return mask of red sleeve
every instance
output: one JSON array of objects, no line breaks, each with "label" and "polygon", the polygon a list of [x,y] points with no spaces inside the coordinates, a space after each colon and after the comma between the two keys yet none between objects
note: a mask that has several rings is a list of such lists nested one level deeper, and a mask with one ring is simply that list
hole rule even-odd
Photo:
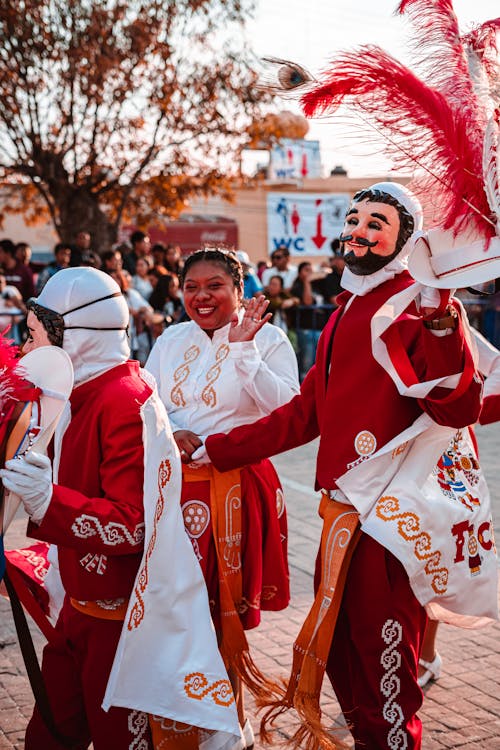
[{"label": "red sleeve", "polygon": [[226,434],[221,433],[207,437],[206,450],[216,469],[223,471],[253,463],[263,459],[305,444],[319,435],[319,429],[316,411],[315,389],[316,365],[314,365],[308,373],[301,386],[301,392],[287,403],[252,424],[239,426]]},{"label": "red sleeve", "polygon": [[500,395],[492,395],[484,398],[479,418],[479,423],[483,425],[490,424],[500,420]]},{"label": "red sleeve", "polygon": [[482,379],[474,365],[472,355],[464,335],[463,325],[460,316],[456,330],[443,336],[439,336],[424,326],[421,318],[415,313],[405,315],[386,331],[383,337],[391,351],[391,358],[398,363],[397,368],[399,374],[406,385],[432,380],[451,375],[462,373],[457,385],[452,389],[442,386],[437,386],[424,398],[417,400],[420,406],[436,423],[457,428],[464,427],[477,421],[479,414],[482,390]]},{"label": "red sleeve", "polygon": [[463,373],[456,388],[452,390],[440,386],[433,389],[426,398],[418,401],[421,407],[436,423],[457,428],[465,427],[476,422],[480,414],[483,383],[482,378],[474,366],[473,359],[464,334],[461,317],[455,331],[445,336],[438,336],[423,326],[422,337],[425,365],[424,379],[429,380],[448,374]]},{"label": "red sleeve", "polygon": [[[41,540],[87,552],[104,553],[108,555],[124,555],[135,554],[142,549],[144,533],[143,490],[144,473],[143,426],[140,414],[140,405],[136,400],[123,402],[116,408],[106,408],[101,416],[99,434],[103,459],[99,466],[89,465],[88,472],[98,472],[101,496],[89,496],[69,487],[54,484],[51,502],[40,526],[29,523],[28,534]],[[68,448],[64,454],[64,442],[62,460],[72,460],[76,464],[74,470],[85,478],[86,466],[77,465],[78,455],[69,456],[72,448]]]}]

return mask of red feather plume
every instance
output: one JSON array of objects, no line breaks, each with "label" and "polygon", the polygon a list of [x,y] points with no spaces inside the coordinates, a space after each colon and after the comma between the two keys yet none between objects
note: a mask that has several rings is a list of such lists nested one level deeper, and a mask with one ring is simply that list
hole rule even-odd
[{"label": "red feather plume", "polygon": [[478,114],[466,55],[460,33],[458,20],[455,14],[451,0],[401,0],[396,13],[407,16],[415,30],[415,39],[412,45],[415,65],[421,72],[427,84],[436,88],[451,101]]},{"label": "red feather plume", "polygon": [[417,45],[416,62],[425,75],[421,77],[380,48],[370,45],[338,56],[316,84],[302,95],[301,102],[306,117],[333,112],[343,103],[354,110],[369,124],[385,136],[388,154],[396,168],[414,171],[419,168],[428,176],[417,184],[418,191],[426,190],[426,203],[430,203],[438,210],[441,226],[458,231],[474,226],[485,237],[494,236],[496,218],[492,213],[485,191],[482,166],[484,133],[491,110],[491,90],[486,98],[480,95],[469,70],[469,55],[472,48],[477,56],[488,57],[492,71],[496,31],[500,24],[500,18],[489,22],[466,37],[461,39],[451,0],[402,0],[397,12],[409,15],[415,28]]},{"label": "red feather plume", "polygon": [[36,400],[41,392],[27,380],[21,364],[19,348],[10,340],[6,338],[0,332],[0,427],[3,422],[6,414],[15,402]]}]

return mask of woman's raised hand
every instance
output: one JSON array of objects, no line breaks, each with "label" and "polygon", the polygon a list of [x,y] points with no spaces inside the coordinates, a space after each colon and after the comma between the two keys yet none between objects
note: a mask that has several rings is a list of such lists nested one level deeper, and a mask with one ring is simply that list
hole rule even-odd
[{"label": "woman's raised hand", "polygon": [[250,299],[240,322],[236,312],[231,319],[231,325],[228,338],[229,342],[240,342],[252,340],[257,332],[261,329],[263,325],[271,319],[272,315],[271,313],[264,314],[270,302],[262,295]]}]

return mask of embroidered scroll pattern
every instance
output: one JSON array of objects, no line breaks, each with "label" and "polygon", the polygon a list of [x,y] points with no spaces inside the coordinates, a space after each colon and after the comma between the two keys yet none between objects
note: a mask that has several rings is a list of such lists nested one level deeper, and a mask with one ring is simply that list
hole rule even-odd
[{"label": "embroidered scroll pattern", "polygon": [[238,525],[239,530],[235,532],[233,517],[241,512],[241,488],[240,484],[235,484],[228,492],[225,499],[225,527],[227,536],[219,540],[222,546],[222,553],[228,567],[232,571],[237,571],[241,570],[241,541],[242,537],[241,530],[241,520]]},{"label": "embroidered scroll pattern", "polygon": [[226,344],[221,344],[218,348],[215,357],[215,363],[208,371],[206,377],[208,382],[202,392],[201,398],[205,404],[210,407],[214,407],[217,402],[217,398],[213,383],[215,383],[220,376],[222,363],[227,357],[229,353],[229,346]]},{"label": "embroidered scroll pattern", "polygon": [[432,542],[430,534],[420,529],[420,520],[417,514],[412,512],[399,512],[400,506],[397,497],[386,496],[380,498],[376,506],[376,515],[385,522],[393,521],[397,522],[398,533],[405,541],[414,543],[414,554],[417,559],[426,561],[424,568],[426,574],[432,578],[431,587],[439,596],[447,591],[449,572],[445,566],[440,566],[442,556],[439,550],[432,551]]},{"label": "embroidered scroll pattern", "polygon": [[165,460],[160,463],[158,471],[158,486],[159,494],[156,505],[153,522],[153,529],[146,553],[143,565],[138,577],[134,590],[135,601],[130,613],[129,619],[127,625],[128,630],[133,630],[139,627],[144,617],[144,603],[143,596],[148,584],[148,564],[156,543],[157,535],[157,527],[164,510],[165,502],[163,492],[172,475],[171,464],[169,460]]},{"label": "embroidered scroll pattern", "polygon": [[98,518],[87,514],[83,514],[76,519],[71,528],[76,537],[87,538],[99,535],[104,544],[111,546],[115,546],[122,543],[127,542],[133,546],[138,546],[142,544],[144,540],[144,523],[139,523],[131,534],[125,525],[117,522],[109,522],[108,524],[102,525]]},{"label": "embroidered scroll pattern", "polygon": [[387,737],[387,747],[391,750],[405,750],[408,746],[408,738],[406,733],[401,727],[404,720],[404,716],[401,706],[396,700],[401,690],[400,679],[396,671],[401,667],[401,656],[398,647],[402,639],[402,626],[398,621],[389,619],[384,623],[381,634],[383,641],[387,644],[387,648],[382,651],[380,662],[385,671],[380,682],[380,689],[386,700],[383,707],[382,715],[387,722],[392,725]]},{"label": "embroidered scroll pattern", "polygon": [[172,388],[170,396],[172,403],[176,406],[185,406],[185,400],[182,391],[181,386],[187,379],[190,373],[190,369],[189,364],[196,360],[200,353],[199,346],[193,345],[188,348],[184,354],[184,362],[175,370],[173,375],[176,385]]},{"label": "embroidered scroll pattern", "polygon": [[224,679],[218,680],[210,684],[204,674],[200,672],[196,672],[186,675],[184,681],[184,689],[187,696],[193,699],[202,701],[206,696],[210,696],[215,703],[220,706],[230,706],[234,701],[234,696],[230,682]]},{"label": "embroidered scroll pattern", "polygon": [[242,614],[246,613],[250,609],[259,610],[261,602],[261,594],[257,593],[252,601],[242,595],[241,599],[235,605],[238,614]]},{"label": "embroidered scroll pattern", "polygon": [[127,750],[145,750],[149,749],[148,738],[149,723],[147,714],[143,712],[135,710],[129,712],[128,721],[128,727],[129,731],[134,737]]},{"label": "embroidered scroll pattern", "polygon": [[48,560],[42,555],[37,554],[35,551],[28,549],[19,549],[15,551],[20,555],[24,557],[33,569],[33,574],[38,581],[43,582],[48,571]]}]

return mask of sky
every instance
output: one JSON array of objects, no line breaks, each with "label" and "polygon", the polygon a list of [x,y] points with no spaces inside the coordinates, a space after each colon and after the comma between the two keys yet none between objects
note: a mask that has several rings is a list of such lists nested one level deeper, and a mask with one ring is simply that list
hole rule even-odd
[{"label": "sky", "polygon": [[[272,56],[292,60],[303,65],[314,74],[319,74],[335,53],[344,50],[350,51],[363,44],[377,44],[411,68],[411,57],[408,52],[409,26],[402,18],[393,16],[398,0],[258,0],[254,20],[247,23],[247,31],[252,48],[258,56]],[[346,128],[346,124],[329,118],[311,122],[307,138],[320,140],[323,169],[325,177],[335,165],[343,165],[350,177],[388,175],[390,164],[380,155],[381,143],[352,127]],[[467,32],[475,25],[500,15],[499,0],[454,0],[454,8],[462,31]],[[280,108],[299,111],[295,102],[284,99]]]}]

